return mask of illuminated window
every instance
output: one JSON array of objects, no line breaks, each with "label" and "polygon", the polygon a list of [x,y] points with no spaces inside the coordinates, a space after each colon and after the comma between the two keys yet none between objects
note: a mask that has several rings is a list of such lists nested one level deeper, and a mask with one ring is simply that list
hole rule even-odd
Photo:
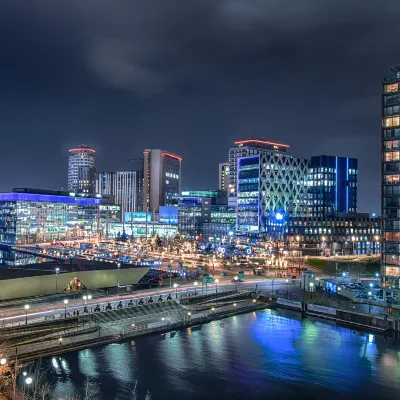
[{"label": "illuminated window", "polygon": [[397,83],[392,83],[394,84],[389,84],[385,85],[385,92],[397,92],[399,89],[399,84]]},{"label": "illuminated window", "polygon": [[384,127],[389,127],[400,126],[400,117],[389,117],[384,119]]},{"label": "illuminated window", "polygon": [[396,184],[400,182],[400,175],[387,175],[389,176],[385,176],[385,183],[392,183]]},{"label": "illuminated window", "polygon": [[396,152],[389,152],[385,153],[385,161],[399,161],[400,157],[400,152],[398,151],[394,151]]}]

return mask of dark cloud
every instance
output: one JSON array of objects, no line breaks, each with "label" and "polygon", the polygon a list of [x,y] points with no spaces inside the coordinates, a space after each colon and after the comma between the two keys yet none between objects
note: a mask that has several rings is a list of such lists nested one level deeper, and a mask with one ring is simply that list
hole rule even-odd
[{"label": "dark cloud", "polygon": [[284,1],[278,0],[159,0],[112,2],[104,0],[56,1],[36,0],[32,2],[4,2],[0,4],[0,82],[2,89],[0,100],[0,125],[7,149],[0,162],[0,168],[8,172],[0,183],[0,190],[19,185],[58,187],[66,183],[66,148],[84,141],[97,148],[99,169],[116,169],[147,147],[165,147],[184,156],[184,184],[185,188],[215,186],[217,181],[216,164],[226,160],[228,149],[234,139],[254,135],[290,143],[294,155],[303,157],[323,153],[354,156],[360,158],[360,210],[376,212],[379,207],[379,190],[380,82],[388,66],[400,63],[397,53],[400,29],[397,22],[400,12],[399,1],[323,0]]}]

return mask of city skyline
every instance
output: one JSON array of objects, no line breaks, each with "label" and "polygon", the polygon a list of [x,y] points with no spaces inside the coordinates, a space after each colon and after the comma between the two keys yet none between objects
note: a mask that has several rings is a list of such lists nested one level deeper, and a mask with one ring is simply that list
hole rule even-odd
[{"label": "city skyline", "polygon": [[[0,169],[9,171],[0,183],[0,191],[6,191],[16,186],[30,186],[53,189],[67,186],[63,157],[67,158],[67,150],[80,142],[95,147],[100,170],[129,169],[129,159],[138,156],[144,148],[165,148],[182,155],[185,161],[181,183],[184,189],[218,187],[218,164],[227,161],[227,150],[234,141],[253,136],[290,144],[293,156],[303,158],[312,153],[350,157],[359,159],[359,211],[379,212],[380,193],[379,124],[380,82],[388,67],[400,63],[394,51],[398,30],[395,13],[386,13],[386,7],[397,9],[392,1],[364,6],[360,1],[327,3],[322,6],[311,0],[295,7],[292,13],[284,15],[284,4],[274,7],[258,1],[203,2],[187,4],[177,0],[154,7],[139,4],[110,6],[89,1],[84,4],[60,5],[59,11],[46,6],[46,1],[37,1],[22,9],[16,4],[1,5],[1,34],[8,39],[8,45],[4,45],[0,67],[3,92],[0,120],[10,147],[0,160]],[[105,14],[112,16],[105,24],[99,24]],[[66,26],[74,26],[76,34],[72,35]],[[192,33],[204,25],[200,35]]]}]

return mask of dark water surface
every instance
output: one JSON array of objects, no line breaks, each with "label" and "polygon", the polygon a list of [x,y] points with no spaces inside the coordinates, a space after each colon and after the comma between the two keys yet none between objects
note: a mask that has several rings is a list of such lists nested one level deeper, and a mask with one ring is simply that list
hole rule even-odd
[{"label": "dark water surface", "polygon": [[301,319],[298,313],[266,311],[237,316],[203,325],[200,331],[190,329],[176,333],[174,337],[160,335],[139,338],[133,341],[89,349],[42,361],[42,366],[47,369],[48,379],[54,383],[57,400],[70,393],[82,393],[86,377],[92,378],[92,383],[99,391],[95,398],[99,400],[130,399],[132,389],[136,381],[141,400],[148,388],[151,392],[152,400],[167,399],[314,399],[395,399],[400,397],[400,342],[377,335],[363,333],[318,320]]}]

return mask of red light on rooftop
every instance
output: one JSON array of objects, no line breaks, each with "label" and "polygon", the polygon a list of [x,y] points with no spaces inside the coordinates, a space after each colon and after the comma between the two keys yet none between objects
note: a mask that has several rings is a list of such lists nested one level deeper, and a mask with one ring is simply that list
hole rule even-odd
[{"label": "red light on rooftop", "polygon": [[163,152],[163,156],[166,156],[177,160],[182,161],[182,158],[173,154],[165,152]]},{"label": "red light on rooftop", "polygon": [[95,150],[90,148],[81,147],[79,148],[75,148],[69,149],[69,152],[78,151],[89,151],[95,153]]},{"label": "red light on rooftop", "polygon": [[253,142],[256,143],[267,144],[284,147],[288,148],[290,147],[289,145],[272,142],[263,140],[253,139],[249,139],[247,140],[237,141],[233,143],[237,145]]}]

